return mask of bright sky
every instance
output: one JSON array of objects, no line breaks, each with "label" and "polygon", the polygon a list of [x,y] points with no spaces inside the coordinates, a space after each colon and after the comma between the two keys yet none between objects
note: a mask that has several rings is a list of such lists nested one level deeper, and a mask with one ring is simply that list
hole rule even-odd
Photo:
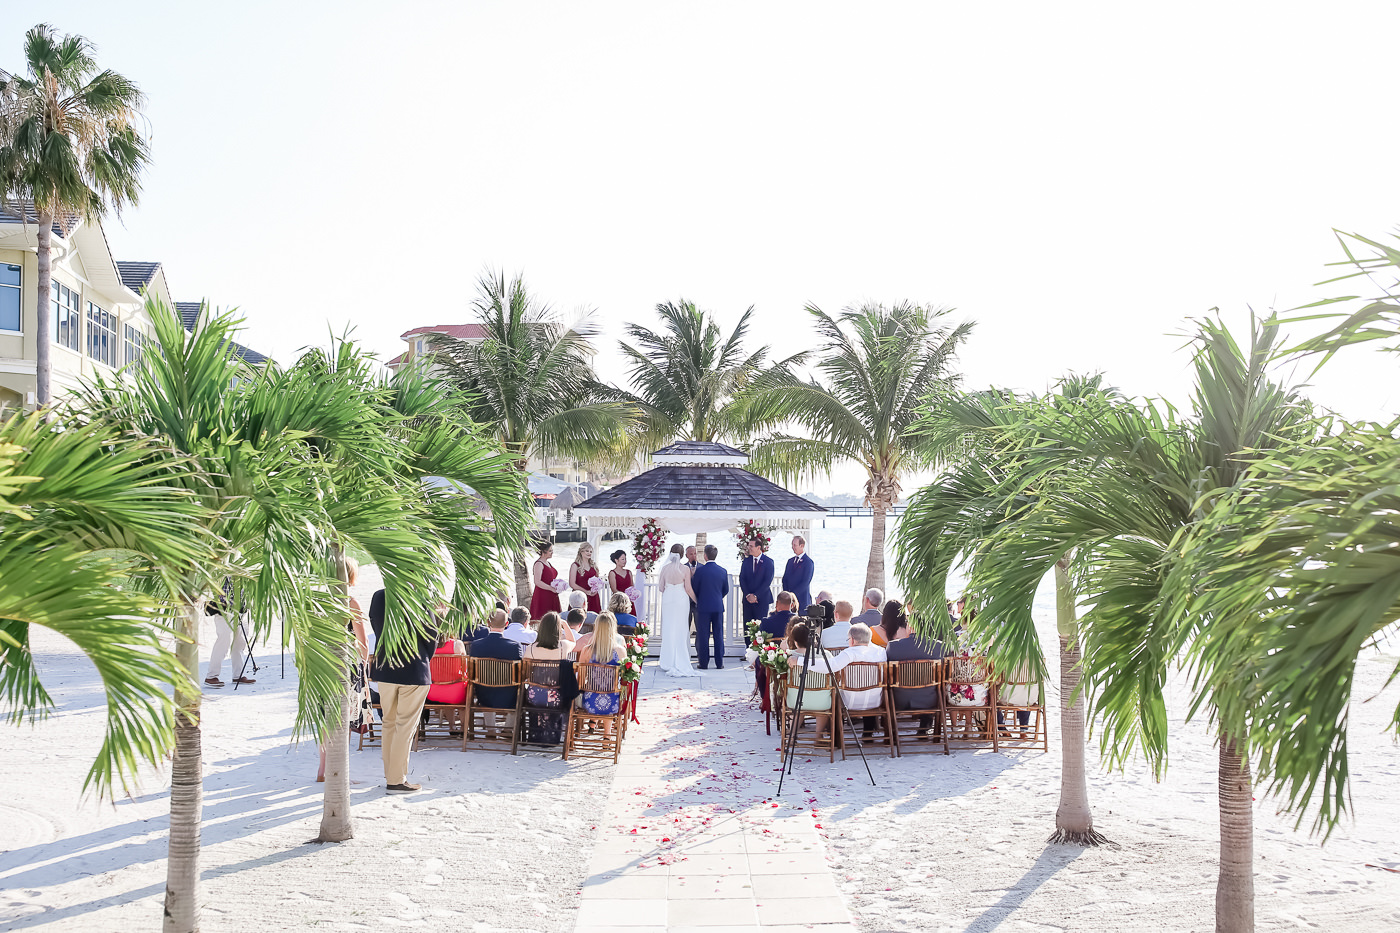
[{"label": "bright sky", "polygon": [[[477,275],[487,266],[524,271],[532,290],[559,308],[595,307],[604,321],[602,375],[622,382],[614,347],[625,321],[652,322],[655,303],[686,296],[730,324],[747,305],[757,306],[756,337],[786,353],[814,344],[802,307],[913,299],[978,322],[961,362],[968,384],[1043,389],[1065,372],[1102,370],[1122,390],[1185,401],[1190,380],[1180,335],[1186,318],[1219,306],[1231,323],[1338,291],[1313,288],[1340,254],[1331,228],[1386,238],[1400,221],[1400,198],[1390,164],[1400,133],[1386,106],[1400,7],[1392,3],[1015,4],[543,3],[102,3],[5,4],[0,11],[0,66],[19,67],[23,30],[41,20],[95,41],[100,62],[135,79],[148,94],[154,158],[140,206],[106,226],[118,258],[162,261],[178,297],[238,306],[249,325],[244,342],[284,360],[346,327],[387,358],[403,349],[397,335],[414,325],[467,321]],[[1313,396],[1355,418],[1400,411],[1393,359],[1363,350],[1318,377]],[[857,474],[842,472],[833,488],[857,492]]]}]

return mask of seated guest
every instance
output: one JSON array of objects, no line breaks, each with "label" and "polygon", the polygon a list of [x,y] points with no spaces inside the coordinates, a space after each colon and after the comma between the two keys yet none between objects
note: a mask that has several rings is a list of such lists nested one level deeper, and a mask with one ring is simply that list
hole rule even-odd
[{"label": "seated guest", "polygon": [[882,617],[882,609],[884,602],[884,595],[879,588],[870,588],[865,592],[862,601],[860,614],[853,617],[852,622],[863,624],[873,628],[881,623]]},{"label": "seated guest", "polygon": [[[595,620],[591,643],[578,651],[578,664],[598,664],[619,665],[626,654],[622,637],[617,633],[616,619],[611,612],[605,611],[598,614]],[[621,694],[585,691],[579,697],[580,706],[587,712],[594,715],[604,716],[616,714],[620,706]],[[604,736],[611,736],[612,724],[607,722],[604,726]],[[585,685],[580,674],[580,689]]]},{"label": "seated guest", "polygon": [[511,612],[510,621],[503,633],[504,637],[523,645],[531,643],[537,638],[536,634],[528,629],[529,611],[523,607],[518,607]]},{"label": "seated guest", "polygon": [[572,633],[572,639],[575,651],[591,642],[591,634],[593,630],[593,623],[584,623],[585,614],[584,610],[570,610],[567,616],[566,626]]},{"label": "seated guest", "polygon": [[[521,643],[506,637],[506,614],[497,609],[488,620],[488,635],[472,640],[471,657],[518,661],[523,656]],[[517,689],[508,687],[475,687],[475,704],[496,709],[514,708],[517,701]]]},{"label": "seated guest", "polygon": [[[536,642],[524,647],[523,658],[530,660],[549,661],[564,661],[574,648],[571,642],[561,640],[561,627],[558,613],[546,612],[539,622]],[[554,745],[559,743],[563,722],[563,714],[533,714],[525,719],[528,725],[526,741],[536,744]],[[525,699],[526,705],[538,709],[558,709],[562,707],[562,697],[560,689],[530,686]]]},{"label": "seated guest", "polygon": [[828,650],[841,650],[848,646],[853,608],[848,601],[843,600],[835,603],[833,607],[834,623],[823,630],[821,634],[821,645]]},{"label": "seated guest", "polygon": [[575,590],[569,595],[570,611],[570,615],[574,610],[578,610],[583,613],[583,618],[582,623],[592,624],[598,613],[590,610],[586,609],[587,598],[584,593]]},{"label": "seated guest", "polygon": [[613,593],[609,600],[608,609],[614,617],[617,632],[624,635],[635,634],[638,620],[636,616],[629,611],[633,605],[632,601],[623,593]]},{"label": "seated guest", "polygon": [[[784,644],[789,654],[790,673],[785,703],[789,709],[797,708],[799,694],[799,679],[802,675],[802,668],[810,640],[808,622],[795,619],[790,625]],[[830,729],[830,712],[832,705],[832,694],[830,688],[814,688],[810,682],[801,691],[801,709],[814,715],[816,733],[819,737]],[[811,668],[814,672],[823,673],[818,665]]]},{"label": "seated guest", "polygon": [[774,611],[759,623],[759,630],[774,638],[783,638],[786,634],[796,608],[797,600],[795,594],[783,590],[776,598]]},{"label": "seated guest", "polygon": [[[886,651],[887,658],[890,662],[917,660],[940,660],[943,656],[942,642],[936,639],[929,641],[913,634],[907,616],[902,610],[894,614],[896,628]],[[892,692],[895,710],[928,709],[940,709],[941,703],[938,688],[934,686],[913,688],[894,688]],[[925,735],[934,721],[932,716],[925,715],[918,718],[918,735]]]},{"label": "seated guest", "polygon": [[[825,657],[820,661],[814,661],[813,669],[826,673],[834,673],[855,662],[884,662],[888,659],[884,647],[872,644],[871,629],[862,623],[852,623],[848,632],[849,646],[834,659]],[[842,698],[847,708],[854,713],[863,709],[870,709],[881,705],[883,692],[879,690],[849,691],[842,690]],[[869,737],[875,725],[874,717],[865,718],[865,736]]]}]

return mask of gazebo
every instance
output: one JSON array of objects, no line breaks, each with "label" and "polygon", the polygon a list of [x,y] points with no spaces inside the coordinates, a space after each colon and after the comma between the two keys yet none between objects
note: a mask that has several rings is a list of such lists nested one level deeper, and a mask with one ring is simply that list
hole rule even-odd
[{"label": "gazebo", "polygon": [[[595,546],[604,533],[616,530],[634,532],[646,519],[656,519],[669,534],[687,535],[735,530],[740,523],[751,519],[770,529],[807,534],[826,509],[746,469],[749,457],[741,450],[715,442],[679,441],[652,453],[653,466],[635,477],[592,496],[574,507],[575,514],[586,523],[588,541]],[[737,588],[731,580],[731,602],[726,611],[726,643],[741,646],[744,636],[737,598]],[[654,586],[648,581],[644,603],[648,617],[654,615]]]}]

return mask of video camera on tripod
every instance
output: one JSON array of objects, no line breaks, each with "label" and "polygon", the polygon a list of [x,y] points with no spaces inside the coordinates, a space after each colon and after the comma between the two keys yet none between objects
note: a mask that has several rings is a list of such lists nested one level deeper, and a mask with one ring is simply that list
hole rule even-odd
[{"label": "video camera on tripod", "polygon": [[830,628],[834,623],[834,607],[830,604],[813,602],[801,611],[800,615],[809,620],[809,630],[813,628],[810,623],[821,621],[821,629]]}]

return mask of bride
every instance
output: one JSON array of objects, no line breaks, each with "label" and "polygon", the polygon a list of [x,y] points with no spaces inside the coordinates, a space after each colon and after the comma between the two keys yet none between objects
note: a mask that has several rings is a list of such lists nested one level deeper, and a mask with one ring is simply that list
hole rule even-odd
[{"label": "bride", "polygon": [[689,645],[689,618],[691,601],[694,597],[690,582],[690,568],[682,562],[684,546],[676,542],[659,576],[659,587],[661,595],[661,644],[660,667],[664,673],[674,676],[699,676],[699,672],[691,667]]}]

